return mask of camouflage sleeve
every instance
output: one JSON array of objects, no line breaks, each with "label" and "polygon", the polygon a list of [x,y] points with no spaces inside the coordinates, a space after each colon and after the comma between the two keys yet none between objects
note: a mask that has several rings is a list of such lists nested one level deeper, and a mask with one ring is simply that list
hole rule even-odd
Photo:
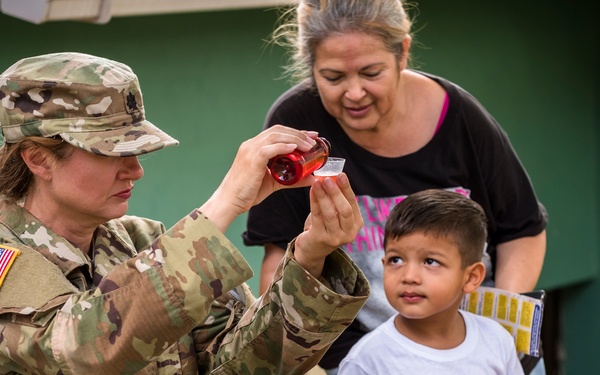
[{"label": "camouflage sleeve", "polygon": [[[95,290],[60,297],[64,303],[48,311],[41,307],[22,306],[12,316],[16,321],[0,320],[0,368],[19,373],[48,373],[79,374],[96,373],[100,367],[103,373],[135,373],[159,355],[168,347],[205,320],[213,301],[251,277],[251,270],[243,257],[218,229],[197,210],[181,220],[153,243],[150,248],[117,267],[104,278]],[[8,274],[18,283],[27,280],[26,276]],[[55,301],[48,299],[46,306],[52,305]],[[12,282],[7,278],[4,283]]]},{"label": "camouflage sleeve", "polygon": [[214,350],[215,358],[213,374],[265,374],[269,373],[302,374],[314,367],[331,344],[353,320],[366,301],[370,292],[369,284],[364,275],[342,250],[338,249],[327,258],[325,268],[320,279],[315,278],[297,264],[293,255],[294,241],[289,247],[283,260],[276,272],[268,291],[254,302],[245,312],[236,327],[229,332]]}]

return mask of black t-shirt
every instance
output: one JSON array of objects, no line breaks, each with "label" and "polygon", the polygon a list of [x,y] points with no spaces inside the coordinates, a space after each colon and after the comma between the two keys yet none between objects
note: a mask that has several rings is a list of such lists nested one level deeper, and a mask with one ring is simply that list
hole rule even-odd
[{"label": "black t-shirt", "polygon": [[[529,178],[511,145],[507,135],[477,100],[459,86],[439,77],[422,73],[444,87],[449,97],[449,107],[440,128],[428,144],[414,153],[396,158],[381,157],[361,148],[348,137],[336,120],[325,110],[317,93],[301,84],[290,89],[275,102],[268,115],[265,127],[280,124],[300,129],[317,131],[331,142],[331,156],[346,158],[344,170],[357,197],[365,225],[353,243],[344,247],[371,282],[372,292],[368,302],[358,315],[356,323],[336,341],[320,365],[326,368],[335,368],[354,342],[360,337],[360,332],[370,331],[395,313],[385,298],[382,285],[383,227],[390,210],[408,194],[431,188],[447,189],[465,194],[482,206],[488,219],[488,252],[494,260],[496,244],[523,237],[539,234],[546,227],[546,211],[538,201]],[[305,220],[309,213],[308,188],[280,190],[249,211],[247,230],[243,235],[245,245],[276,244],[283,248],[302,231]]]}]

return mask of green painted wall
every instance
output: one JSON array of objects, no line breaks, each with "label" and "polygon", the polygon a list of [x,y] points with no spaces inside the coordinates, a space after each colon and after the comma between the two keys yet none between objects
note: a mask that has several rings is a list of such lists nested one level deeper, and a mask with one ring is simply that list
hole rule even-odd
[{"label": "green painted wall", "polygon": [[[600,324],[598,320],[600,313],[600,303],[598,297],[600,293],[600,280],[597,276],[593,281],[578,284],[562,290],[560,300],[562,313],[563,343],[565,350],[565,374],[595,374],[600,373],[600,364],[598,360],[598,353],[597,341],[600,336]],[[596,130],[596,144],[600,146],[600,81],[599,77],[600,61],[600,26],[597,22],[590,30],[590,34],[593,35],[592,42],[587,48],[594,50],[594,69],[590,74],[589,80],[596,85],[594,100],[595,119],[592,125]],[[592,164],[598,170],[598,154]],[[595,264],[596,268],[600,268],[600,257],[597,257]],[[594,208],[599,211],[600,207],[596,201]],[[592,12],[585,19],[591,19]],[[596,174],[596,184],[600,183]],[[598,225],[594,228],[598,232]]]},{"label": "green painted wall", "polygon": [[[550,215],[547,259],[539,286],[550,290],[561,288],[566,374],[600,373],[600,364],[592,360],[595,348],[591,340],[600,336],[600,324],[591,319],[600,313],[598,272],[600,260],[598,211],[600,206],[595,196],[599,193],[598,154],[600,115],[598,56],[600,42],[597,21],[592,22],[592,2],[534,1],[476,2],[458,0],[419,3],[413,54],[417,68],[451,79],[473,93],[501,123],[508,133]],[[22,57],[51,52],[72,50],[100,55],[127,63],[140,76],[148,119],[181,141],[182,145],[145,156],[142,161],[147,175],[135,187],[130,213],[155,218],[169,225],[207,199],[223,177],[240,143],[260,131],[265,114],[271,103],[287,86],[286,80],[279,80],[283,59],[281,50],[265,42],[277,17],[276,11],[262,9],[113,19],[106,25],[64,22],[35,25],[0,14],[0,27],[4,41],[0,56],[0,71]],[[261,248],[244,248],[240,236],[246,224],[243,215],[230,228],[228,235],[240,248],[258,274],[262,255]],[[259,288],[256,274],[249,282],[254,291]]]},{"label": "green painted wall", "polygon": [[[266,113],[271,103],[285,88],[285,81],[277,79],[281,76],[282,52],[266,42],[278,14],[273,11],[254,10],[250,11],[214,12],[147,17],[115,18],[105,25],[98,25],[73,22],[60,22],[35,25],[0,14],[0,23],[5,42],[0,53],[0,71],[22,57],[60,51],[76,51],[99,55],[126,63],[132,67],[140,79],[148,119],[179,140],[181,145],[141,157],[146,176],[135,185],[129,213],[159,219],[169,226],[206,200],[224,176],[240,144],[260,131]],[[241,234],[245,227],[245,216],[235,221],[227,234],[244,252],[257,273],[262,257],[262,248],[243,249]],[[251,279],[252,288],[258,291],[258,278]]]},{"label": "green painted wall", "polygon": [[423,69],[450,78],[474,94],[504,127],[530,175],[539,197],[549,211],[548,240],[548,252],[540,286],[549,289],[589,279],[597,275],[598,244],[597,167],[597,149],[595,120],[597,87],[593,76],[597,76],[598,66],[591,53],[598,44],[587,31],[582,15],[586,11],[564,1],[536,1],[478,2],[461,0],[449,2],[419,2],[420,14],[416,28],[422,27],[417,36],[423,47],[414,52]]}]

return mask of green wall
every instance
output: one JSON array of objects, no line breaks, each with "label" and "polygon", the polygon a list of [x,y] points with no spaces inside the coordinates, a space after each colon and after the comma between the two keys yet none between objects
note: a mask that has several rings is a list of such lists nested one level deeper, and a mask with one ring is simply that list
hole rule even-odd
[{"label": "green wall", "polygon": [[[565,351],[565,364],[566,374],[593,374],[600,373],[600,365],[598,361],[598,352],[597,341],[600,336],[600,324],[598,320],[600,313],[600,303],[598,297],[600,293],[600,280],[597,276],[593,281],[575,285],[561,291],[560,305],[562,310],[563,344]],[[600,81],[599,77],[600,61],[600,25],[596,21],[594,28],[590,28],[590,33],[593,37],[592,42],[588,47],[594,51],[594,69],[591,73],[589,79],[596,87],[594,99],[595,109],[595,118],[592,125],[596,130],[596,144],[600,146],[600,94]],[[600,256],[595,261],[596,269],[600,268]],[[598,168],[598,153],[593,163],[596,169]],[[596,185],[600,187],[600,180],[596,174]],[[595,209],[600,211],[600,207],[596,201]],[[587,19],[591,19],[591,12]],[[596,194],[600,193],[596,189]]]},{"label": "green wall", "polygon": [[[105,25],[99,25],[73,22],[58,22],[35,25],[0,14],[0,23],[5,42],[0,53],[0,71],[22,57],[60,51],[76,51],[99,55],[126,63],[132,67],[140,79],[148,119],[180,141],[180,145],[141,157],[146,176],[135,185],[129,213],[161,220],[168,226],[205,201],[223,178],[240,144],[260,131],[267,111],[271,103],[285,88],[285,81],[279,79],[281,74],[282,54],[276,47],[265,42],[277,17],[277,12],[259,9],[248,11],[214,12],[146,17],[116,18]],[[262,259],[262,248],[243,249],[241,234],[245,227],[245,216],[235,221],[229,230],[229,236],[248,258],[257,273]],[[258,290],[258,277],[250,281],[253,290]]]},{"label": "green wall", "polygon": [[[413,54],[417,68],[451,79],[473,93],[501,123],[508,133],[549,213],[547,258],[539,287],[560,291],[566,374],[600,373],[600,363],[592,360],[595,348],[591,340],[600,336],[600,324],[591,319],[600,313],[598,270],[600,266],[600,251],[598,235],[599,190],[598,157],[600,105],[598,67],[599,33],[591,2],[535,1],[476,2],[459,0],[419,2]],[[207,199],[223,177],[240,143],[260,131],[265,114],[271,103],[287,86],[286,80],[279,80],[283,58],[281,50],[265,42],[277,17],[276,11],[260,9],[112,19],[107,25],[63,22],[35,25],[0,14],[0,22],[4,43],[0,55],[0,71],[22,57],[51,52],[72,50],[100,55],[127,63],[140,76],[148,119],[181,141],[182,145],[145,156],[141,161],[147,175],[136,184],[129,213],[158,219],[169,225]],[[244,215],[231,226],[228,234],[249,260],[257,274],[260,269],[262,248],[244,248],[240,236],[246,224]],[[254,291],[259,288],[256,274],[249,282]]]},{"label": "green wall", "polygon": [[561,1],[472,2],[468,1],[439,2],[419,2],[420,14],[416,28],[422,27],[416,37],[424,46],[415,52],[423,70],[434,72],[453,80],[474,94],[499,121],[507,132],[534,184],[539,197],[549,212],[548,237],[548,253],[539,286],[550,289],[592,278],[598,273],[598,208],[596,202],[598,172],[595,161],[597,157],[596,129],[594,125],[596,87],[594,77],[598,68],[590,53],[594,40],[582,22],[581,15],[585,10]]}]

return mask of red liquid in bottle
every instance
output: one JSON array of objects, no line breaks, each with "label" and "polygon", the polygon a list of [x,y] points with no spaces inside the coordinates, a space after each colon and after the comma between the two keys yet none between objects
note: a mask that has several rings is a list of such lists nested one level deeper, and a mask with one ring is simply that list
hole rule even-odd
[{"label": "red liquid in bottle", "polygon": [[326,161],[329,154],[330,144],[325,138],[316,138],[317,144],[307,152],[294,151],[292,153],[275,157],[270,160],[268,166],[274,179],[281,184],[286,185],[291,185],[296,183],[308,175],[322,166]]}]

